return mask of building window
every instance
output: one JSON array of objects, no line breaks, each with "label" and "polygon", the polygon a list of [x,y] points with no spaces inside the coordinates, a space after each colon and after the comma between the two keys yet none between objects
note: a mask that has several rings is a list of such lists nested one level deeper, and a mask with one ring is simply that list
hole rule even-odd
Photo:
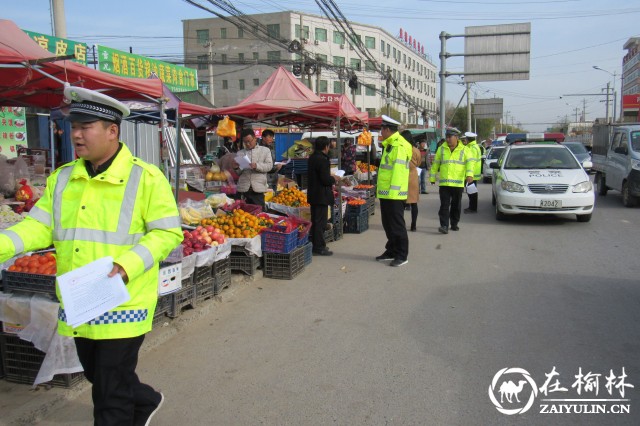
[{"label": "building window", "polygon": [[223,90],[227,90],[228,88],[228,80],[222,80],[222,88]]},{"label": "building window", "polygon": [[315,28],[315,40],[319,41],[323,41],[326,42],[327,40],[327,30],[323,28]]},{"label": "building window", "polygon": [[305,39],[309,40],[309,33],[310,29],[309,26],[303,26],[303,33],[301,36],[300,31],[300,25],[296,23],[295,28],[295,38],[300,39],[304,38]]},{"label": "building window", "polygon": [[208,43],[209,41],[209,32],[208,28],[203,30],[196,30],[197,39],[197,43],[200,45],[204,45]]},{"label": "building window", "polygon": [[396,59],[397,51],[395,47],[393,49],[393,56],[394,60]]},{"label": "building window", "polygon": [[333,65],[336,66],[344,67],[345,65],[345,57],[335,56],[333,58]]},{"label": "building window", "polygon": [[344,45],[345,43],[345,37],[343,32],[335,31],[333,31],[333,42],[336,44]]},{"label": "building window", "polygon": [[384,40],[381,40],[380,42],[381,50],[384,55],[385,52],[385,44]]},{"label": "building window", "polygon": [[197,69],[200,70],[204,70],[208,69],[209,56],[207,55],[201,55],[197,56],[197,62],[198,64]]},{"label": "building window", "polygon": [[361,60],[359,59],[351,59],[350,61],[350,65],[353,70],[357,71],[361,71]]},{"label": "building window", "polygon": [[207,95],[210,93],[210,89],[209,84],[207,81],[200,81],[199,80],[198,85],[200,91],[203,95]]},{"label": "building window", "polygon": [[385,64],[383,63],[380,64],[381,70],[384,74],[385,70]]},{"label": "building window", "polygon": [[358,83],[356,88],[355,89],[351,89],[350,87],[350,92],[354,93],[356,95],[361,95],[361,90],[362,84]]},{"label": "building window", "polygon": [[345,92],[345,82],[338,80],[337,80],[333,82],[333,93],[336,94],[344,94]]},{"label": "building window", "polygon": [[406,64],[407,63],[406,58],[407,60],[406,55],[407,54],[403,54],[402,56],[403,62],[403,64]]},{"label": "building window", "polygon": [[323,54],[316,54],[316,60],[325,64],[326,64],[328,59],[327,55]]},{"label": "building window", "polygon": [[268,36],[272,38],[280,39],[280,25],[278,24],[267,24],[267,28]]},{"label": "building window", "polygon": [[254,58],[252,59],[257,61],[259,58],[259,54],[258,52],[254,52],[252,53],[253,57]]},{"label": "building window", "polygon": [[375,49],[375,38],[373,37],[365,36],[365,47],[369,49]]},{"label": "building window", "polygon": [[375,66],[374,62],[369,60],[365,60],[365,71],[368,72],[374,72],[375,70]]},{"label": "building window", "polygon": [[222,39],[226,39],[227,37],[227,28],[220,28],[220,38]]},{"label": "building window", "polygon": [[242,28],[238,28],[238,38],[240,39],[244,38],[244,29]]},{"label": "building window", "polygon": [[245,59],[245,57],[244,53],[239,53],[238,55],[238,59],[240,63],[244,63]]},{"label": "building window", "polygon": [[368,113],[369,117],[375,117],[376,113],[376,109],[374,108],[367,108],[364,110]]},{"label": "building window", "polygon": [[319,91],[321,93],[327,93],[328,91],[328,81],[326,80],[320,80]]},{"label": "building window", "polygon": [[255,78],[257,79],[253,79],[253,86],[257,86],[255,87],[259,86],[259,79]]},{"label": "building window", "polygon": [[245,90],[245,81],[244,79],[240,79],[239,82],[239,90]]},{"label": "building window", "polygon": [[268,62],[273,63],[279,63],[280,61],[280,51],[268,51],[267,54],[267,58]]},{"label": "building window", "polygon": [[221,62],[224,64],[226,64],[228,60],[227,54],[221,54]]},{"label": "building window", "polygon": [[375,96],[376,94],[375,86],[373,85],[365,85],[365,95],[368,96]]}]

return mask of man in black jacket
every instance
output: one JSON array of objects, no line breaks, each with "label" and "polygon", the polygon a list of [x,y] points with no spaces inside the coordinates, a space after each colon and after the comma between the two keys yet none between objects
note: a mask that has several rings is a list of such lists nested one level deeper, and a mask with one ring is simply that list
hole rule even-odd
[{"label": "man in black jacket", "polygon": [[311,221],[310,237],[313,245],[313,254],[318,255],[329,256],[334,254],[326,248],[326,243],[324,239],[324,232],[326,227],[328,214],[328,207],[334,203],[332,187],[336,181],[334,177],[330,174],[329,141],[327,137],[322,136],[315,139],[315,149],[309,158],[308,163],[308,183],[307,198],[310,205]]}]

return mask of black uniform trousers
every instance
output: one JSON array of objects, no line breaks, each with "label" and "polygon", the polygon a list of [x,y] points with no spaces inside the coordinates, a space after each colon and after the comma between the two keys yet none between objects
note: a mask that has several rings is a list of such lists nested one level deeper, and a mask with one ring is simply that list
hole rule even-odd
[{"label": "black uniform trousers", "polygon": [[313,247],[313,251],[321,251],[327,246],[324,238],[324,233],[327,223],[329,206],[320,204],[311,204],[310,206],[311,220],[310,237]]},{"label": "black uniform trousers", "polygon": [[449,227],[449,221],[451,226],[455,226],[459,223],[461,215],[461,200],[464,189],[463,187],[439,186],[440,208],[438,213],[441,227]]},{"label": "black uniform trousers", "polygon": [[[473,211],[477,211],[478,201],[478,192],[471,194],[466,194],[468,195],[469,203],[469,209]],[[478,187],[478,181],[474,179],[473,184],[475,184],[476,188]]]},{"label": "black uniform trousers", "polygon": [[386,253],[392,256],[396,259],[403,260],[407,260],[409,248],[409,241],[404,218],[404,212],[405,200],[400,200],[380,199],[381,221],[387,238],[387,242],[385,246]]},{"label": "black uniform trousers", "polygon": [[150,386],[140,382],[135,370],[137,365],[139,350],[144,340],[144,335],[132,338],[97,340],[82,338],[74,338],[79,359],[84,369],[84,375],[92,384],[92,396],[94,407],[94,426],[144,425],[147,419],[161,401],[161,395]]}]

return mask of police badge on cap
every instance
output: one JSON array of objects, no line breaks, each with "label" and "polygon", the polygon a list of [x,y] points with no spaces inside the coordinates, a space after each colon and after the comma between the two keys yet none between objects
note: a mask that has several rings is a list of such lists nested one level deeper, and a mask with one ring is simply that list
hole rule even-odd
[{"label": "police badge on cap", "polygon": [[101,120],[109,121],[119,124],[123,117],[127,117],[130,112],[128,107],[116,99],[95,91],[83,88],[67,86],[64,90],[64,96],[71,101],[68,118],[72,122],[91,122]]}]

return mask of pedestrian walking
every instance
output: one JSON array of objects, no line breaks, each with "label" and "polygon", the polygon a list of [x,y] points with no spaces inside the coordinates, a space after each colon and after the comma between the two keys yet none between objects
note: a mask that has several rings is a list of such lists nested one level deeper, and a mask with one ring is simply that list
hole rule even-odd
[{"label": "pedestrian walking", "polygon": [[477,135],[472,132],[465,132],[464,136],[465,142],[465,148],[468,152],[469,162],[470,160],[473,170],[473,182],[467,185],[472,185],[475,187],[475,191],[468,190],[467,193],[469,201],[469,207],[463,210],[465,214],[473,213],[477,213],[478,197],[478,183],[481,178],[481,155],[482,155],[480,147],[477,143],[476,139]]},{"label": "pedestrian walking", "polygon": [[409,166],[412,156],[412,146],[398,133],[398,127],[400,123],[385,115],[382,115],[382,124],[380,133],[383,151],[379,169],[377,184],[377,197],[380,201],[381,219],[387,240],[384,253],[376,257],[377,261],[391,261],[390,265],[396,267],[401,266],[408,263],[409,242],[404,217],[404,206],[408,195],[409,173]]},{"label": "pedestrian walking", "polygon": [[429,153],[430,155],[429,143],[424,139],[419,145],[419,150],[421,155],[420,172],[420,194],[428,194],[427,187],[427,178],[429,167]]},{"label": "pedestrian walking", "polygon": [[326,248],[326,243],[324,239],[324,232],[326,228],[329,211],[329,206],[334,205],[333,189],[332,189],[337,180],[330,174],[329,141],[327,137],[321,136],[315,139],[315,149],[309,158],[308,163],[308,182],[307,199],[310,206],[311,220],[311,224],[310,234],[313,247],[311,252],[316,255],[331,256],[332,252]]},{"label": "pedestrian walking", "polygon": [[461,199],[465,183],[473,182],[473,169],[464,145],[458,141],[460,130],[450,127],[446,132],[446,142],[441,145],[436,152],[430,173],[430,181],[433,186],[436,180],[436,175],[439,175],[439,184],[440,208],[438,213],[440,222],[439,232],[445,234],[449,233],[449,223],[452,231],[458,231],[461,212]]},{"label": "pedestrian walking", "polygon": [[159,262],[183,241],[180,219],[170,184],[159,169],[133,156],[125,144],[119,141],[121,119],[129,114],[128,108],[117,100],[97,92],[81,88],[66,87],[63,94],[71,101],[68,118],[72,125],[71,138],[78,159],[56,169],[47,180],[46,188],[41,198],[22,222],[0,233],[0,263],[22,253],[54,246],[57,254],[57,274],[61,275],[109,255],[114,259],[110,277],[120,274],[131,297],[128,301],[96,318],[74,328],[67,324],[63,300],[58,315],[58,333],[74,338],[78,356],[86,377],[92,385],[94,425],[146,425],[163,403],[164,396],[149,385],[141,383],[136,373],[139,350],[146,334],[151,330],[157,299]]},{"label": "pedestrian walking", "polygon": [[405,130],[400,134],[404,139],[412,145],[412,155],[410,163],[408,190],[408,194],[406,204],[411,212],[411,220],[410,231],[415,232],[417,229],[418,205],[419,197],[419,168],[421,160],[421,155],[418,149],[411,133],[409,130]]},{"label": "pedestrian walking", "polygon": [[271,171],[273,167],[273,163],[271,153],[268,148],[261,146],[257,146],[257,141],[253,130],[249,128],[244,128],[241,133],[241,138],[244,148],[238,151],[237,157],[244,157],[248,158],[250,162],[249,166],[243,169],[239,168],[236,161],[234,165],[236,172],[239,176],[237,186],[237,190],[247,203],[258,205],[265,209],[264,194],[268,190],[267,173]]}]

